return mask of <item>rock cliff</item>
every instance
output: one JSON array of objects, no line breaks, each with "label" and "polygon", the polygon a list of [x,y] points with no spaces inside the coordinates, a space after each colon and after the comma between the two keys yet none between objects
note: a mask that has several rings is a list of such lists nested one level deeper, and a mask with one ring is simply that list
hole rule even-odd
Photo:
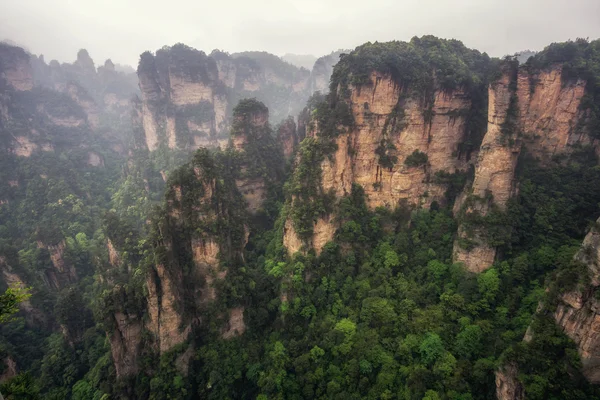
[{"label": "rock cliff", "polygon": [[148,322],[145,327],[151,334],[156,350],[162,354],[187,341],[192,330],[202,322],[202,312],[217,299],[216,284],[227,276],[227,269],[222,267],[222,261],[229,260],[229,264],[241,261],[243,249],[247,240],[244,200],[231,179],[223,176],[220,161],[206,150],[200,150],[190,164],[175,172],[171,180],[165,212],[160,220],[155,221],[155,231],[158,235],[156,248],[157,262],[146,277]]},{"label": "rock cliff", "polygon": [[[424,71],[420,79],[428,81],[427,88],[416,88],[400,76],[390,71],[389,65],[364,71],[352,71],[362,57],[371,57],[359,48],[349,56],[344,56],[333,72],[331,91],[327,100],[311,110],[312,117],[306,128],[306,135],[313,137],[328,150],[319,161],[319,192],[333,195],[338,199],[349,194],[354,184],[361,184],[367,196],[367,203],[370,208],[384,207],[393,209],[403,202],[412,206],[428,206],[434,202],[446,204],[447,178],[455,174],[466,174],[470,167],[472,152],[465,151],[465,143],[470,138],[468,123],[473,114],[486,105],[476,96],[485,88],[480,84],[471,86],[468,90],[459,85],[450,87],[444,85],[436,79],[434,70]],[[313,221],[313,237],[303,237],[309,248],[313,246],[318,253],[326,242],[332,239],[336,229],[331,224],[331,215],[323,214]],[[297,232],[298,226],[290,220],[286,224],[284,242],[292,254],[301,247]],[[380,50],[403,54],[404,48]],[[292,198],[291,210],[298,207],[297,196]],[[418,73],[407,70],[407,74]]]},{"label": "rock cliff", "polygon": [[[278,57],[265,52],[247,52],[230,54],[215,50],[209,55],[184,45],[178,44],[171,47],[164,47],[153,54],[146,52],[141,56],[138,71],[141,99],[138,109],[144,134],[145,146],[152,152],[162,145],[170,148],[194,150],[200,147],[225,147],[229,130],[232,126],[233,108],[242,98],[256,98],[270,108],[270,121],[277,123],[291,115],[298,115],[312,91],[309,71],[286,63]],[[330,67],[319,72],[319,77],[328,81],[331,71]]]},{"label": "rock cliff", "polygon": [[33,71],[29,63],[29,55],[21,48],[0,43],[0,80],[4,81],[8,86],[18,91],[27,91],[32,89],[34,85]]},{"label": "rock cliff", "polygon": [[[507,202],[515,193],[515,173],[519,154],[523,148],[542,162],[556,155],[570,152],[575,144],[590,145],[593,141],[586,130],[577,125],[583,114],[580,105],[585,92],[585,82],[580,79],[570,80],[564,77],[561,66],[557,65],[539,71],[531,72],[525,67],[519,68],[514,61],[499,80],[491,84],[489,90],[488,125],[475,166],[475,175],[471,186],[466,188],[463,197],[464,201],[456,209],[461,219],[469,218],[469,213],[484,217],[494,208],[503,211]],[[486,242],[485,227],[463,223],[459,228],[459,238],[454,245],[454,260],[465,264],[470,271],[479,272],[490,267],[495,260],[496,250]]]},{"label": "rock cliff", "polygon": [[[467,72],[440,53],[457,51],[427,36],[408,43],[397,42],[361,46],[341,59],[333,71],[330,93],[324,103],[314,105],[299,118],[298,131],[314,138],[323,153],[318,157],[319,169],[315,174],[321,195],[333,195],[336,200],[347,196],[356,183],[364,188],[369,208],[385,207],[392,210],[402,202],[414,207],[429,207],[432,203],[453,205],[455,194],[461,190],[457,182],[468,182],[454,206],[455,213],[461,222],[454,248],[454,260],[465,264],[470,271],[480,272],[491,266],[496,257],[496,248],[488,243],[486,230],[482,223],[491,212],[503,212],[508,201],[516,192],[515,171],[522,148],[543,163],[560,154],[568,154],[576,146],[595,144],[583,122],[589,119],[589,111],[582,106],[586,92],[586,82],[565,73],[560,62],[539,67],[529,64],[521,66],[511,58],[495,64],[483,55],[473,53],[473,59],[463,58],[465,64],[471,63]],[[299,223],[298,216],[302,207],[321,204],[318,198],[300,202],[302,195],[289,197],[292,218],[285,225],[284,243],[292,253],[301,248],[301,242],[319,252],[322,245],[333,238],[336,228],[328,225],[332,215],[321,208],[311,223]],[[469,50],[465,49],[454,57],[464,57]]]},{"label": "rock cliff", "polygon": [[299,143],[299,140],[295,123],[293,117],[289,117],[281,123],[277,129],[277,141],[279,145],[283,150],[283,154],[286,159],[290,159],[294,153]]},{"label": "rock cliff", "polygon": [[193,149],[203,146],[217,146],[217,133],[224,129],[227,104],[225,86],[219,79],[219,71],[216,61],[204,53],[183,45],[175,46],[158,50],[155,55],[148,52],[142,54],[138,68],[139,83],[141,94],[141,110],[143,129],[148,150],[154,151],[162,144],[170,148]]},{"label": "rock cliff", "polygon": [[38,248],[46,250],[48,252],[53,268],[49,268],[44,271],[45,275],[45,280],[50,288],[57,290],[61,289],[73,283],[77,282],[77,273],[74,266],[69,261],[65,260],[66,243],[65,243],[64,239],[56,244],[45,244],[38,240]]},{"label": "rock cliff", "polygon": [[525,400],[524,391],[522,385],[517,379],[517,374],[518,372],[515,365],[510,365],[496,372],[495,376],[496,388],[496,396],[498,400]]},{"label": "rock cliff", "polygon": [[[64,148],[88,147],[91,142],[101,142],[114,151],[120,153],[124,152],[131,129],[131,108],[129,98],[138,90],[131,83],[131,76],[115,71],[111,62],[97,69],[86,51],[80,51],[77,60],[72,64],[59,64],[56,60],[47,65],[42,56],[31,55],[19,48],[3,44],[0,48],[0,94],[0,117],[4,126],[10,129],[5,142],[14,154],[27,157],[38,151],[55,151],[57,146]],[[89,165],[102,166],[103,162],[92,155]]]},{"label": "rock cliff", "polygon": [[600,303],[597,298],[598,287],[600,286],[600,232],[598,228],[599,220],[585,238],[581,249],[575,257],[576,261],[586,265],[589,278],[589,284],[581,284],[573,290],[562,293],[559,298],[559,303],[554,313],[554,318],[557,323],[572,340],[576,343],[582,363],[582,371],[585,377],[592,383],[600,383]]}]

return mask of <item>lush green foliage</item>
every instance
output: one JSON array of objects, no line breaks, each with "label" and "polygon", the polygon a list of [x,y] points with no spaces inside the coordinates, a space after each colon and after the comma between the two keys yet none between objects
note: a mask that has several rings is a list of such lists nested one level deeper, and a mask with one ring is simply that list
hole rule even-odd
[{"label": "lush green foliage", "polygon": [[399,86],[409,88],[420,95],[427,95],[427,91],[432,89],[434,75],[439,86],[446,90],[461,88],[471,88],[487,81],[487,76],[494,67],[491,59],[485,54],[466,48],[459,40],[445,40],[430,36],[424,36],[420,38],[415,37],[409,42],[368,43],[358,47],[349,54],[343,54],[333,73],[330,90],[334,92],[340,84],[343,86],[348,84],[361,85],[369,82],[369,75],[374,71],[390,75]]}]

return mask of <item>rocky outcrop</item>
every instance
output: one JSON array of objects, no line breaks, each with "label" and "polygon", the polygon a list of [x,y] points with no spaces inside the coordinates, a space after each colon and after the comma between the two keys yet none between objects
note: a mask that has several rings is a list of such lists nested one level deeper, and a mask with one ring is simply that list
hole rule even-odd
[{"label": "rocky outcrop", "polygon": [[246,326],[244,322],[244,307],[237,307],[230,310],[229,320],[227,326],[223,331],[221,337],[227,339],[242,335],[246,331]]},{"label": "rocky outcrop", "polygon": [[[147,329],[152,332],[157,351],[164,353],[189,340],[190,334],[203,320],[202,312],[208,304],[218,300],[217,282],[225,278],[229,270],[223,266],[243,262],[243,250],[248,240],[249,233],[245,223],[248,203],[235,185],[244,180],[230,173],[226,166],[233,161],[218,158],[230,156],[225,153],[213,154],[203,148],[195,156],[193,161],[174,173],[167,196],[166,209],[163,219],[156,221],[158,230],[164,233],[158,241],[156,253],[161,255],[158,262],[147,277],[147,306],[148,318]],[[251,141],[242,138],[246,134],[252,135],[268,128],[268,113],[249,112],[238,118],[238,148],[231,149],[242,154],[238,157],[243,159]],[[229,337],[243,333],[243,318],[236,317],[238,311],[232,311],[234,317],[229,327],[223,330]],[[181,260],[186,260],[185,254],[189,255],[193,265],[181,264]],[[242,168],[235,167],[234,171],[241,174]]]},{"label": "rocky outcrop", "polygon": [[109,259],[109,263],[114,267],[117,267],[121,265],[121,257],[118,251],[115,247],[113,243],[110,238],[107,238],[107,247]]},{"label": "rocky outcrop", "polygon": [[23,49],[2,43],[0,43],[0,80],[13,89],[17,91],[27,91],[32,89],[34,85],[33,71],[29,63],[29,56]]},{"label": "rocky outcrop", "polygon": [[[448,91],[440,90],[434,91],[430,105],[411,96],[387,74],[372,71],[366,84],[359,86],[350,86],[348,99],[337,100],[346,103],[355,123],[334,139],[336,149],[334,154],[324,159],[320,165],[322,173],[321,190],[326,193],[334,193],[338,199],[349,194],[353,184],[360,184],[366,193],[368,206],[373,209],[380,206],[394,209],[403,200],[414,206],[426,206],[435,201],[444,203],[446,186],[436,181],[436,173],[451,173],[468,170],[469,164],[459,148],[465,137],[466,116],[471,108],[471,99],[461,90]],[[323,244],[332,239],[335,228],[327,225],[328,217],[315,221],[314,237],[308,242],[318,251]],[[292,226],[288,222],[284,242],[291,253],[300,248]],[[314,130],[306,133],[318,138],[322,136],[316,121],[312,121]],[[416,163],[411,162],[415,154],[421,154],[421,161]]]},{"label": "rocky outcrop", "polygon": [[99,124],[100,118],[100,112],[99,108],[92,97],[79,85],[73,82],[69,82],[66,86],[65,90],[69,95],[84,111],[87,117],[87,120],[91,128],[97,129]]},{"label": "rocky outcrop", "polygon": [[256,164],[258,160],[254,157],[267,157],[256,145],[265,142],[271,142],[272,140],[269,124],[269,111],[262,103],[255,100],[243,100],[234,111],[231,135],[231,144],[233,149],[242,155],[242,161],[239,166],[240,172],[236,181],[236,185],[246,202],[251,213],[256,213],[261,207],[266,197],[266,177],[257,172]]},{"label": "rocky outcrop", "polygon": [[88,159],[87,163],[91,166],[98,167],[104,166],[104,161],[103,157],[99,154],[95,152],[88,152]]},{"label": "rocky outcrop", "polygon": [[290,159],[292,156],[299,143],[299,142],[296,130],[296,124],[293,119],[294,118],[290,117],[282,122],[279,126],[277,130],[277,141],[280,147],[282,148],[285,159]]},{"label": "rocky outcrop", "polygon": [[0,376],[0,383],[4,383],[18,375],[18,369],[17,364],[13,357],[9,356],[1,360],[4,364],[3,372]]},{"label": "rocky outcrop", "polygon": [[[506,73],[499,81],[490,86],[488,93],[488,127],[480,149],[475,169],[475,177],[470,189],[465,198],[469,201],[464,201],[462,205],[465,209],[460,211],[464,216],[476,213],[485,217],[493,204],[503,209],[514,190],[514,173],[520,149],[520,139],[509,138],[507,133],[503,132],[503,127],[506,122],[508,110],[510,106],[512,93],[510,89],[511,76]],[[454,260],[465,264],[468,270],[475,272],[480,272],[491,266],[495,258],[496,250],[485,243],[485,232],[483,228],[475,227],[468,230],[464,224],[459,227],[459,238],[454,247]],[[476,242],[468,247],[460,244],[460,239],[466,239]]]},{"label": "rocky outcrop", "polygon": [[[17,287],[24,289],[28,286],[23,278],[8,262],[5,256],[0,256],[0,269],[2,281],[9,287]],[[29,299],[26,299],[19,304],[19,307],[25,314],[27,322],[31,324],[38,324],[43,326],[47,324],[48,320],[48,316],[43,313],[38,309],[34,307]]]},{"label": "rocky outcrop", "polygon": [[588,285],[580,285],[573,290],[562,293],[557,308],[554,313],[554,318],[557,323],[576,344],[582,361],[582,371],[585,377],[592,383],[600,383],[600,302],[597,298],[598,287],[600,286],[600,232],[597,227],[599,220],[585,238],[581,249],[574,259],[586,265],[590,280]]},{"label": "rocky outcrop", "polygon": [[[278,57],[264,52],[249,52],[230,54],[215,50],[209,55],[184,45],[180,44],[158,50],[154,55],[148,52],[142,55],[138,69],[141,103],[138,108],[145,138],[145,147],[152,151],[156,150],[161,144],[170,148],[194,150],[200,147],[217,147],[233,125],[233,107],[240,99],[252,97],[260,100],[269,108],[272,122],[277,122],[300,112],[312,92],[309,82],[309,71],[286,63]],[[324,61],[325,68],[319,72],[319,79],[329,80],[332,68]]]},{"label": "rocky outcrop", "polygon": [[183,45],[176,45],[171,48],[161,49],[154,55],[148,52],[142,55],[138,69],[139,84],[141,93],[141,110],[143,129],[147,148],[151,151],[156,150],[161,143],[170,148],[191,149],[199,148],[199,143],[207,142],[216,146],[216,133],[224,128],[225,114],[227,106],[226,94],[219,78],[219,73],[216,62],[204,53]]},{"label": "rocky outcrop", "polygon": [[496,389],[496,396],[498,400],[525,400],[524,390],[521,383],[517,380],[517,369],[515,365],[510,365],[500,370],[496,371],[495,375]]},{"label": "rocky outcrop", "polygon": [[[323,191],[334,190],[338,197],[349,194],[353,183],[358,183],[363,187],[368,197],[368,204],[372,209],[381,206],[394,208],[402,198],[413,204],[427,204],[434,200],[441,201],[446,188],[433,182],[434,174],[439,171],[450,172],[467,169],[466,161],[458,156],[458,148],[464,137],[464,116],[470,107],[470,99],[461,91],[450,92],[436,91],[430,113],[434,116],[428,120],[424,115],[426,110],[419,101],[401,97],[402,89],[388,76],[378,73],[371,73],[369,86],[351,87],[350,104],[356,126],[347,134],[340,135],[336,140],[337,150],[331,160],[327,159],[322,163]],[[427,161],[419,166],[407,165],[406,159],[416,151],[427,154]],[[385,164],[379,154],[382,147],[388,157],[395,157],[397,162]],[[423,196],[428,191],[428,197]]]},{"label": "rocky outcrop", "polygon": [[114,328],[112,333],[109,337],[111,347],[111,351],[117,377],[121,377],[135,375],[138,371],[138,362],[139,348],[141,341],[143,324],[138,316],[118,312],[114,314]]},{"label": "rocky outcrop", "polygon": [[[556,67],[534,73],[513,65],[511,71],[505,72],[501,79],[491,85],[489,89],[488,116],[488,127],[481,146],[475,168],[475,175],[472,185],[466,189],[463,197],[462,210],[456,209],[464,216],[475,212],[485,217],[493,206],[503,210],[508,200],[515,192],[515,172],[519,153],[523,146],[530,153],[543,162],[556,154],[569,152],[574,144],[591,144],[592,140],[585,130],[575,128],[581,115],[580,105],[585,89],[585,84],[582,80],[568,81],[562,77],[562,68]],[[483,227],[468,227],[463,223],[459,228],[459,238],[454,245],[454,260],[465,264],[467,269],[474,272],[480,272],[490,267],[495,260],[496,250],[487,244],[485,239],[486,233]],[[469,246],[464,246],[465,240],[469,242]]]},{"label": "rocky outcrop", "polygon": [[332,240],[336,231],[337,227],[334,223],[333,218],[328,216],[323,218],[318,218],[316,222],[313,224],[311,237],[308,242],[301,239],[297,234],[291,219],[286,220],[284,227],[283,243],[289,254],[294,254],[297,252],[305,252],[310,248],[314,249],[318,256],[326,243]]},{"label": "rocky outcrop", "polygon": [[[89,146],[93,142],[119,153],[123,153],[131,128],[130,108],[129,99],[137,90],[126,74],[115,71],[109,64],[97,69],[86,51],[79,51],[77,62],[61,64],[55,61],[46,64],[42,56],[38,57],[28,54],[20,48],[2,45],[0,49],[0,85],[12,90],[0,90],[2,94],[0,101],[0,126],[11,126],[10,132],[2,132],[6,138],[3,142],[11,152],[19,156],[28,157],[38,151],[54,151],[56,147],[66,150]],[[90,159],[91,164],[98,160]]]},{"label": "rocky outcrop", "polygon": [[183,277],[181,271],[167,271],[164,265],[159,264],[154,268],[154,273],[149,275],[147,282],[148,295],[147,298],[149,320],[147,324],[147,328],[154,336],[155,342],[161,354],[176,346],[186,341],[191,331],[191,323],[184,320],[183,311],[181,307],[183,300],[182,294],[178,291],[183,287]]},{"label": "rocky outcrop", "polygon": [[39,240],[37,244],[39,248],[47,250],[53,267],[44,271],[46,284],[51,288],[57,290],[61,289],[73,283],[77,282],[77,273],[74,266],[65,260],[66,243],[64,239],[53,245],[45,244]]}]

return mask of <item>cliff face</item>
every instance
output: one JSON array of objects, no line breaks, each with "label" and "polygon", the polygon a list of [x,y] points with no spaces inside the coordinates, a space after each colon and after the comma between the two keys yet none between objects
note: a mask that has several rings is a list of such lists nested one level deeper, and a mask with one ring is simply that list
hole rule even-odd
[{"label": "cliff face", "polygon": [[[486,242],[486,231],[480,221],[492,211],[503,211],[508,201],[515,193],[515,170],[522,147],[543,163],[558,154],[568,153],[575,144],[594,144],[581,123],[588,116],[580,107],[586,86],[585,81],[568,78],[559,64],[537,69],[530,65],[519,67],[516,61],[503,61],[501,78],[491,82],[485,93],[486,81],[497,67],[489,65],[489,60],[478,54],[462,59],[465,64],[471,63],[469,74],[447,60],[438,66],[440,52],[447,51],[442,43],[429,42],[426,37],[407,44],[397,43],[362,46],[341,58],[332,75],[331,93],[324,104],[313,107],[309,123],[304,112],[298,129],[328,148],[326,156],[320,157],[319,191],[338,199],[348,195],[355,183],[363,187],[369,208],[384,207],[392,210],[402,201],[413,207],[428,207],[434,202],[440,204],[455,201],[446,194],[454,178],[466,179],[474,170],[474,175],[453,207],[461,223],[454,249],[454,260],[465,264],[470,271],[480,272],[492,265],[497,251]],[[285,225],[284,242],[291,252],[298,250],[302,241],[319,252],[321,244],[331,240],[336,229],[327,225],[332,216],[323,211],[312,219],[312,228],[304,225],[300,230],[313,232],[300,241],[295,224],[290,221]],[[291,196],[290,201],[293,215],[298,196]],[[452,56],[463,57],[467,50]],[[443,75],[454,77],[449,83]],[[430,50],[439,45],[437,53]]]},{"label": "cliff face", "polygon": [[83,111],[83,118],[94,132],[95,136],[107,142],[107,146],[117,153],[124,154],[131,134],[131,98],[139,92],[137,85],[137,77],[134,73],[116,71],[113,63],[109,60],[96,68],[94,62],[86,50],[82,49],[78,52],[76,61],[72,63],[59,63],[54,60],[47,64],[42,56],[30,55],[30,62],[36,86],[67,94]]},{"label": "cliff face", "polygon": [[[368,204],[371,209],[380,206],[394,208],[402,198],[413,204],[425,204],[435,200],[441,201],[445,188],[432,182],[435,173],[439,171],[453,172],[467,169],[467,162],[457,156],[459,144],[463,141],[465,122],[462,116],[454,117],[451,111],[455,114],[464,115],[470,106],[470,99],[461,91],[451,92],[436,91],[431,109],[433,117],[426,121],[424,106],[417,100],[400,98],[403,90],[388,76],[372,72],[369,85],[351,87],[350,103],[356,126],[347,134],[340,135],[336,140],[337,150],[331,162],[328,158],[322,163],[323,187],[325,191],[333,190],[339,198],[349,193],[353,183],[361,184],[368,196]],[[427,155],[428,162],[418,166],[406,165],[406,159],[417,150]],[[394,166],[382,165],[378,152],[383,142],[388,149],[386,156],[398,158]],[[426,191],[430,196],[424,197]],[[403,111],[396,111],[401,107]]]},{"label": "cliff face", "polygon": [[77,274],[74,266],[65,260],[66,243],[62,239],[59,243],[52,245],[45,244],[38,240],[38,248],[47,250],[53,267],[44,271],[45,275],[45,281],[50,288],[57,290],[61,289],[73,283],[77,282]]},{"label": "cliff face", "polygon": [[280,155],[281,149],[277,148],[269,123],[269,111],[265,105],[258,101],[250,99],[240,101],[233,113],[233,123],[231,133],[231,147],[239,154],[238,161],[239,172],[236,177],[235,183],[238,190],[244,197],[250,213],[256,213],[263,205],[270,185],[271,189],[276,185],[281,185],[283,177],[282,169],[283,161]]},{"label": "cliff face", "polygon": [[0,44],[0,79],[5,81],[9,86],[18,91],[25,91],[30,90],[34,87],[33,71],[29,63],[29,56],[25,51],[20,48],[2,44]]},{"label": "cliff face", "polygon": [[139,352],[139,348],[142,337],[142,322],[137,316],[119,312],[114,314],[114,321],[115,327],[113,333],[109,337],[111,352],[115,367],[117,377],[128,376],[135,375],[138,371],[137,359]]},{"label": "cliff face", "polygon": [[[195,150],[200,147],[226,147],[228,129],[232,127],[233,108],[242,98],[256,98],[269,108],[271,121],[278,122],[288,117],[299,113],[312,91],[309,82],[310,72],[287,63],[275,56],[264,52],[249,52],[229,54],[215,50],[209,55],[182,44],[156,51],[155,56],[148,52],[142,54],[138,71],[141,100],[138,111],[141,116],[141,127],[144,134],[145,147],[152,151],[156,150],[161,144],[171,148]],[[328,82],[331,72],[330,67],[320,73]]]},{"label": "cliff face", "polygon": [[296,123],[295,123],[293,118],[290,117],[284,121],[280,125],[277,130],[277,141],[279,145],[283,149],[283,154],[286,159],[290,159],[293,154],[299,143],[296,127]]},{"label": "cliff face", "polygon": [[[131,314],[121,307],[109,316],[115,327],[109,334],[114,359],[121,377],[137,373],[140,342],[133,337],[139,330],[149,332],[149,346],[160,355],[181,347],[189,349],[182,354],[176,363],[184,374],[192,353],[193,332],[204,325],[206,310],[213,310],[222,321],[218,333],[225,339],[244,334],[244,306],[226,307],[220,305],[218,288],[233,269],[244,265],[244,249],[249,239],[251,215],[261,209],[272,187],[281,185],[283,161],[268,122],[268,109],[257,100],[244,100],[234,109],[230,143],[226,151],[210,151],[204,148],[197,151],[191,162],[174,171],[169,180],[164,209],[152,223],[155,263],[146,276],[143,311]],[[113,242],[109,240],[108,245],[111,264],[116,268],[127,263]]]},{"label": "cliff face", "polygon": [[147,52],[142,55],[138,69],[139,84],[141,93],[141,110],[143,129],[147,148],[151,151],[156,150],[161,143],[171,148],[192,149],[208,145],[217,146],[217,132],[225,128],[224,124],[227,102],[225,87],[219,79],[219,72],[216,61],[201,52],[182,45],[176,45],[171,48],[158,50],[155,56]]},{"label": "cliff face", "polygon": [[[515,193],[515,172],[520,151],[523,147],[542,162],[557,154],[569,152],[572,144],[592,144],[591,138],[584,130],[575,128],[581,116],[580,105],[585,89],[585,81],[567,81],[563,78],[560,66],[532,74],[523,68],[504,74],[500,80],[489,86],[488,127],[481,146],[475,167],[475,175],[471,187],[465,189],[463,197],[465,201],[454,209],[467,215],[475,213],[481,216],[487,215],[493,206],[503,211],[507,202]],[[480,272],[490,267],[496,256],[496,250],[485,242],[485,230],[481,227],[468,227],[464,224],[459,227],[459,237],[471,242],[467,247],[458,240],[454,247],[454,260],[465,264],[470,271]]]},{"label": "cliff face", "polygon": [[[360,184],[367,195],[367,204],[372,209],[382,206],[393,209],[402,201],[414,206],[427,206],[434,201],[445,203],[446,185],[435,179],[438,173],[453,173],[468,170],[469,163],[461,152],[461,144],[465,139],[466,118],[472,105],[471,98],[461,90],[435,90],[432,94],[430,103],[414,98],[387,74],[371,72],[366,83],[360,86],[350,85],[348,100],[339,100],[347,103],[354,122],[346,131],[336,136],[333,140],[336,151],[321,162],[321,190],[325,193],[334,193],[337,199],[349,194],[353,184]],[[313,237],[308,242],[318,253],[326,242],[332,239],[336,229],[329,223],[330,217],[326,216],[315,221]],[[292,254],[301,247],[292,223],[287,222],[284,242]],[[308,129],[307,135],[319,138],[324,135],[317,121],[312,121],[313,130]],[[416,155],[421,157],[421,162],[411,162]]]},{"label": "cliff face", "polygon": [[554,317],[557,323],[576,344],[583,364],[582,371],[585,377],[592,383],[600,383],[600,302],[597,298],[597,291],[600,284],[600,233],[595,226],[585,237],[582,248],[576,256],[575,260],[586,265],[590,279],[590,283],[586,285],[581,285],[574,290],[563,293],[560,297],[559,305],[554,313]]},{"label": "cliff face", "polygon": [[[54,151],[58,146],[71,149],[88,146],[87,141],[98,141],[115,152],[124,153],[126,139],[131,129],[131,108],[129,99],[136,90],[131,84],[129,76],[117,72],[110,68],[111,63],[97,69],[86,51],[81,51],[73,64],[59,64],[56,60],[47,65],[43,58],[28,54],[21,48],[3,45],[0,48],[0,93],[0,119],[3,126],[10,130],[5,142],[15,155],[27,157],[38,151]],[[89,165],[102,166],[103,162],[91,153]]]},{"label": "cliff face", "polygon": [[[215,161],[207,151],[196,156],[189,169],[183,170],[176,176],[168,195],[167,209],[164,219],[158,222],[160,232],[171,232],[163,237],[156,252],[164,254],[147,277],[147,307],[149,318],[146,327],[153,335],[157,350],[162,354],[175,346],[186,342],[194,326],[201,322],[201,311],[209,304],[217,299],[218,294],[215,289],[216,281],[224,279],[227,273],[227,269],[221,269],[221,259],[239,260],[247,239],[243,216],[233,208],[232,201],[243,209],[243,199],[234,187],[225,186],[220,182]],[[194,266],[191,270],[187,270],[182,263],[188,254]],[[217,226],[231,226],[227,231],[215,231]],[[186,185],[179,185],[179,179],[186,181]],[[184,301],[193,297],[195,302]]]}]

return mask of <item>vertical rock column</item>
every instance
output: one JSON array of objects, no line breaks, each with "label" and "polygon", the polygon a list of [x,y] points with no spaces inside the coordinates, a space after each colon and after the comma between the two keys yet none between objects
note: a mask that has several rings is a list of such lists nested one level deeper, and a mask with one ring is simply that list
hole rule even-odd
[{"label": "vertical rock column", "polygon": [[[488,119],[488,128],[483,140],[478,157],[473,184],[459,213],[465,218],[474,213],[484,216],[488,214],[493,205],[503,210],[514,189],[514,175],[520,148],[520,143],[515,132],[506,132],[509,124],[507,117],[509,113],[517,113],[514,89],[511,84],[516,85],[509,74],[504,74],[502,78],[489,87]],[[485,242],[485,227],[468,227],[464,223],[459,226],[458,234],[459,238],[454,245],[454,262],[463,262],[468,270],[474,272],[480,272],[488,268],[493,264],[496,254],[496,249]],[[514,114],[508,118],[515,118]]]}]

